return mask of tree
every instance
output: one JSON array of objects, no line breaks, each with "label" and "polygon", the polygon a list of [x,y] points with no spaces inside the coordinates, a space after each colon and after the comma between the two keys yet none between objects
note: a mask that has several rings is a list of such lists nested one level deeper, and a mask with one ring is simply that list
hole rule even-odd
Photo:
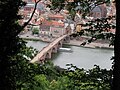
[{"label": "tree", "polygon": [[0,17],[0,44],[1,42],[0,47],[1,47],[0,50],[0,73],[1,71],[0,76],[0,83],[1,81],[0,88],[2,90],[14,90],[15,80],[14,81],[12,73],[11,71],[11,67],[13,64],[13,63],[10,58],[17,54],[18,53],[22,45],[23,41],[19,39],[17,32],[19,31],[21,27],[17,22],[21,17],[17,14],[19,9],[24,5],[26,4],[20,0],[12,1],[14,0],[9,0],[3,1],[5,0],[1,1],[0,2],[0,9],[1,7],[0,14],[1,12]]},{"label": "tree", "polygon": [[[120,65],[119,67],[120,59],[120,38],[119,40],[120,36],[120,29],[119,31],[120,25],[119,26],[120,20],[119,22],[120,18],[120,17],[117,16],[117,26],[116,24],[117,27],[115,35],[115,39],[114,48],[114,55],[115,53],[114,61],[113,74],[113,89],[111,90],[119,90],[120,88],[119,84],[120,82],[120,76],[119,78],[120,74]],[[114,0],[115,5],[116,7],[116,2],[117,4],[116,0]]]},{"label": "tree", "polygon": [[33,27],[32,34],[39,34],[39,29],[38,28],[34,28]]},{"label": "tree", "polygon": [[71,64],[68,64],[66,65],[70,67],[66,70],[65,71],[65,75],[66,75],[68,76],[71,81],[72,79],[73,84],[72,82],[74,88],[76,88],[76,90],[81,90],[79,89],[84,90],[110,90],[111,86],[110,88],[111,85],[109,84],[111,84],[112,70],[100,69],[100,67],[96,65],[95,66],[93,69],[86,70],[82,69],[84,68],[80,69],[77,67]]},{"label": "tree", "polygon": [[[5,0],[0,1],[0,35],[1,33],[0,38],[0,44],[1,42],[0,47],[1,47],[0,50],[0,56],[1,54],[0,59],[0,89],[3,90],[15,90],[16,88],[16,77],[14,77],[18,75],[18,73],[16,73],[17,69],[16,71],[14,71],[17,67],[16,66],[20,67],[22,66],[18,66],[22,63],[18,61],[21,59],[18,54],[19,53],[21,52],[21,47],[22,49],[25,44],[25,42],[21,39],[18,37],[18,35],[30,21],[32,18],[32,17],[34,14],[37,4],[40,0],[37,1],[35,0],[35,8],[30,19],[25,23],[21,26],[19,25],[18,20],[22,19],[23,18],[19,15],[18,14],[20,8],[24,6],[25,6],[26,3],[21,0],[15,0],[17,1],[11,0]],[[18,68],[19,69],[17,70],[22,70],[22,68]],[[24,60],[23,62],[25,63]],[[15,58],[16,57],[18,58]]]}]

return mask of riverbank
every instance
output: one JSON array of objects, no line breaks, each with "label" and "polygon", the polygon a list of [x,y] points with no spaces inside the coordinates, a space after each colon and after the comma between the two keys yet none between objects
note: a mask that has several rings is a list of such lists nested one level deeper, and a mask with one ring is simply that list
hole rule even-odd
[{"label": "riverbank", "polygon": [[40,41],[49,43],[55,40],[55,38],[51,38],[43,37],[45,38],[41,37],[32,36],[20,35],[19,37],[25,40],[34,41]]},{"label": "riverbank", "polygon": [[89,48],[95,48],[108,49],[114,49],[113,45],[112,47],[111,45],[110,48],[108,43],[97,43],[93,42],[89,44],[87,44],[83,46],[80,45],[84,42],[83,41],[71,40],[70,39],[70,43],[65,43],[63,44],[68,45],[72,46],[70,45],[75,46]]},{"label": "riverbank", "polygon": [[[109,48],[109,43],[106,43],[102,41],[97,42],[93,42],[89,44],[87,44],[83,46],[80,45],[85,41],[85,38],[81,37],[82,39],[83,40],[80,39],[78,40],[74,39],[69,41],[71,42],[67,43],[64,43],[64,45],[76,46],[80,47],[91,48],[95,48],[108,49],[114,49],[114,46],[110,46]],[[23,38],[25,40],[36,41],[40,41],[49,43],[53,41],[54,40],[56,39],[54,38],[50,38],[44,37],[46,38],[34,37],[20,37]]]}]

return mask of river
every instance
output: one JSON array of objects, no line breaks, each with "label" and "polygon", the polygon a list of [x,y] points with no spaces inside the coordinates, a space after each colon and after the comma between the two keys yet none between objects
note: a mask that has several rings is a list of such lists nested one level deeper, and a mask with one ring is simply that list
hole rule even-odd
[{"label": "river", "polygon": [[[96,49],[88,48],[73,46],[67,46],[73,50],[73,52],[58,52],[58,53],[53,55],[52,60],[54,64],[55,65],[60,66],[62,68],[67,68],[66,65],[67,64],[69,63],[75,65],[80,68],[89,69],[93,68],[95,64],[100,66],[100,68],[103,68],[110,69],[112,65],[112,61],[109,59],[111,58],[113,54],[113,50],[107,49]],[[27,46],[31,46],[37,49],[38,50],[40,50],[48,44],[48,43],[37,41],[28,41]]]}]

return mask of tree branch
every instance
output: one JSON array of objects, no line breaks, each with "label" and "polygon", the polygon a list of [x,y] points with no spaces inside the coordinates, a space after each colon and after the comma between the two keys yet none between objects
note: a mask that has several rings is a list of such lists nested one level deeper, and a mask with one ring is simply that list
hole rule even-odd
[{"label": "tree branch", "polygon": [[34,0],[35,2],[35,7],[29,20],[23,24],[22,29],[24,29],[29,23],[31,21],[34,14],[37,7],[37,5],[41,0],[36,1],[37,0]]},{"label": "tree branch", "polygon": [[37,5],[41,0],[36,1],[37,0],[34,0],[35,2],[35,7],[33,11],[31,16],[27,22],[26,22],[19,28],[14,36],[14,37],[18,36],[19,33],[23,30],[24,30],[24,29],[29,23],[31,21],[37,7]]},{"label": "tree branch", "polygon": [[[88,9],[89,7],[91,12],[95,7],[108,2],[109,1],[105,1],[101,2],[99,1],[94,3],[95,6],[94,7],[90,6],[89,5]],[[91,13],[88,13],[88,17],[90,14]]]}]

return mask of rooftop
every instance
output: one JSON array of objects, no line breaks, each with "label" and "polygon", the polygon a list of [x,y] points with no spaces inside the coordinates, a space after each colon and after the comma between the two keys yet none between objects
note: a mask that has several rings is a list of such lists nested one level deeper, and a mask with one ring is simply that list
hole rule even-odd
[{"label": "rooftop", "polygon": [[60,18],[64,18],[65,17],[59,14],[55,14],[57,15],[48,15],[48,17]]},{"label": "rooftop", "polygon": [[47,26],[60,26],[64,27],[64,23],[61,23],[57,21],[48,21],[46,20],[42,22],[42,25]]}]

